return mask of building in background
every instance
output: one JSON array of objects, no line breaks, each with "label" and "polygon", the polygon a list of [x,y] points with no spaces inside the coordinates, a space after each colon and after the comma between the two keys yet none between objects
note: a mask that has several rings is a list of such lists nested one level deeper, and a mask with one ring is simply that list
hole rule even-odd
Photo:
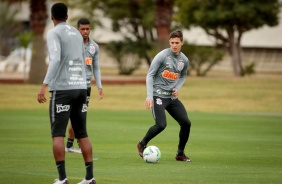
[{"label": "building in background", "polygon": [[[275,27],[268,27],[266,26],[260,29],[250,31],[245,33],[241,42],[242,46],[243,62],[244,65],[255,62],[255,70],[258,72],[282,72],[282,36],[280,36],[282,31],[282,13],[280,13],[280,19],[281,23]],[[101,16],[103,27],[96,26],[95,29],[91,33],[90,37],[98,43],[101,49],[100,56],[100,63],[101,67],[108,67],[113,68],[118,66],[114,59],[110,57],[106,51],[104,46],[111,41],[115,40],[116,41],[122,39],[121,35],[112,31],[110,19]],[[23,71],[20,53],[21,48],[11,53],[10,57],[0,57],[0,73],[11,72],[16,72],[20,73]],[[202,46],[213,46],[214,42],[213,38],[208,36],[201,28],[194,28],[190,30],[184,30],[184,39],[190,43]],[[21,21],[27,26],[29,25],[29,8],[28,3],[24,2],[18,7],[21,11],[16,16],[16,18]],[[223,61],[214,67],[214,70],[224,70],[229,71],[233,70],[231,62],[227,54]],[[48,1],[48,17],[44,36],[46,36],[46,32],[54,26],[50,19],[50,13],[51,1]],[[76,10],[69,10],[69,18],[73,14],[77,14]],[[141,67],[146,68],[149,66],[144,62]],[[30,59],[30,54],[28,54],[26,59]]]}]

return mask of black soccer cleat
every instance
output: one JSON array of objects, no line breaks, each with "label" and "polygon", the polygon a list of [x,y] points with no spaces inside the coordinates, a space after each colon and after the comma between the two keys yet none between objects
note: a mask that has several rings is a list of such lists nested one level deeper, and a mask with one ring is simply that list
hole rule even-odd
[{"label": "black soccer cleat", "polygon": [[143,154],[144,150],[146,147],[147,146],[143,146],[139,143],[141,142],[138,142],[137,147],[139,155],[139,156],[143,158]]},{"label": "black soccer cleat", "polygon": [[182,161],[187,162],[191,162],[192,160],[184,154],[182,155],[180,155],[176,154],[176,158],[175,156],[176,161]]}]

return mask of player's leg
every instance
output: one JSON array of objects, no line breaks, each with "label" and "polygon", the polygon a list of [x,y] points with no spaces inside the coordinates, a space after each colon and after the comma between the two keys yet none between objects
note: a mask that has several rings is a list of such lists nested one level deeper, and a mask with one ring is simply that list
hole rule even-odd
[{"label": "player's leg", "polygon": [[81,148],[86,168],[86,173],[85,180],[94,180],[93,167],[92,146],[88,137],[86,127],[86,117],[87,111],[86,94],[86,90],[80,90],[79,89],[80,93],[78,97],[75,101],[71,112],[71,121],[73,129],[75,134],[75,138],[77,138]]},{"label": "player's leg", "polygon": [[61,181],[66,179],[65,162],[65,152],[64,139],[67,125],[70,115],[71,108],[70,101],[70,97],[67,92],[63,91],[55,91],[51,93],[51,95],[49,109],[50,120],[51,128],[53,153],[54,157],[57,167],[59,175],[59,180],[62,180]]},{"label": "player's leg", "polygon": [[158,97],[154,97],[154,104],[152,108],[152,109],[153,118],[155,119],[155,123],[154,125],[150,127],[145,136],[141,142],[145,144],[145,145],[152,139],[166,128],[167,123],[166,119],[165,110],[167,103],[167,99],[163,99]]},{"label": "player's leg", "polygon": [[78,146],[78,148],[75,148],[73,144],[75,139],[75,137],[74,133],[71,123],[71,121],[68,126],[68,138],[65,150],[66,152],[70,152],[81,153],[80,145],[79,144],[77,140]]},{"label": "player's leg", "polygon": [[[176,100],[172,100],[170,104],[166,109],[171,116],[177,121],[180,126],[179,137],[179,142],[178,146],[177,155],[181,155],[179,156],[185,155],[184,152],[185,148],[189,138],[190,132],[191,123],[188,117],[187,111],[186,110],[184,106],[179,99],[174,99]],[[186,161],[188,161],[187,159]]]},{"label": "player's leg", "polygon": [[[68,138],[74,140],[75,137],[73,129],[71,123],[69,123],[68,127],[68,131],[69,135]],[[71,144],[71,146],[72,146],[72,145]]]},{"label": "player's leg", "polygon": [[89,105],[91,93],[91,87],[88,87],[87,90],[87,100],[86,98],[87,107]]},{"label": "player's leg", "polygon": [[70,122],[68,125],[68,138],[66,146],[66,151],[68,152],[72,152],[71,150],[72,146],[73,148],[74,136],[75,138],[74,133]]},{"label": "player's leg", "polygon": [[143,151],[150,140],[152,139],[165,129],[167,124],[166,120],[165,109],[165,108],[168,103],[168,99],[163,99],[158,97],[154,97],[154,104],[152,108],[152,111],[153,117],[155,120],[155,124],[149,128],[149,129],[144,137],[137,145],[138,151],[140,156],[142,157],[143,155]]},{"label": "player's leg", "polygon": [[[71,121],[68,126],[68,138],[66,148],[66,152],[71,152],[82,153],[79,142],[77,140],[78,148],[78,149],[74,147],[73,143],[75,138],[74,132],[72,126]],[[87,106],[88,106],[90,99],[91,91],[91,87],[88,87],[87,90]]]},{"label": "player's leg", "polygon": [[[90,99],[91,93],[91,87],[88,87],[87,90],[87,96],[86,101],[87,107],[88,107]],[[79,148],[80,154],[82,152],[81,149],[79,141],[77,141],[77,143]],[[73,135],[74,137],[74,134]]]}]

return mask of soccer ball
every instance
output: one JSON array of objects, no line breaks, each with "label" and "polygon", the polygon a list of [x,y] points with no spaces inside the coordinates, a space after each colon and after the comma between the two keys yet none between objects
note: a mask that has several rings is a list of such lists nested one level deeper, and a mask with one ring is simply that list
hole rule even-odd
[{"label": "soccer ball", "polygon": [[148,146],[148,148],[147,146],[143,152],[143,159],[148,163],[154,163],[158,162],[161,157],[161,153],[158,147],[154,146]]}]

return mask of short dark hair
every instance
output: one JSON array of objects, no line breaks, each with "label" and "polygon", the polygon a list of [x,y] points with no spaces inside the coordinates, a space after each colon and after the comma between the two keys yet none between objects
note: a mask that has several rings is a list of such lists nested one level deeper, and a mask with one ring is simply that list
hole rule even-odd
[{"label": "short dark hair", "polygon": [[89,24],[90,26],[90,22],[89,19],[85,18],[80,18],[82,19],[79,19],[77,23],[77,27],[79,27],[82,23],[82,25],[86,25]]},{"label": "short dark hair", "polygon": [[52,16],[56,19],[54,20],[65,20],[67,16],[68,8],[64,3],[56,3],[52,6],[51,11]]},{"label": "short dark hair", "polygon": [[169,39],[174,38],[180,38],[181,41],[183,41],[183,35],[182,31],[178,30],[171,32],[169,36]]}]

